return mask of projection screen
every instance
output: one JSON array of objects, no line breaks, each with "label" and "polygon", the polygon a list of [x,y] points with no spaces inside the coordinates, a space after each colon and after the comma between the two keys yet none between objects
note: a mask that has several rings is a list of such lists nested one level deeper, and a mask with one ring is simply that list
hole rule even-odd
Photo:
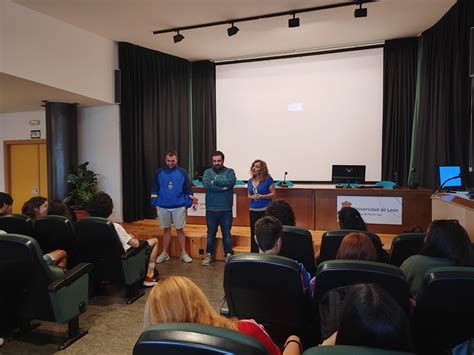
[{"label": "projection screen", "polygon": [[282,179],[286,170],[290,181],[331,181],[331,165],[366,165],[366,181],[379,181],[381,175],[383,76],[383,48],[368,49],[275,60],[220,65],[216,67],[217,126],[217,147],[226,154],[225,165],[234,168],[238,179],[248,180],[251,161],[258,159],[265,160],[274,179]]}]

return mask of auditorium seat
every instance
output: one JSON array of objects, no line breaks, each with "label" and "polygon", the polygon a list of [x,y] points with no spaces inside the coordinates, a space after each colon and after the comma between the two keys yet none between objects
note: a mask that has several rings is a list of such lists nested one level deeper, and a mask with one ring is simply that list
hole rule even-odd
[{"label": "auditorium seat", "polygon": [[428,354],[450,349],[456,345],[474,337],[474,267],[438,267],[430,270],[426,273],[423,287],[417,297],[416,304],[411,320],[411,326],[416,353]]},{"label": "auditorium seat", "polygon": [[376,284],[387,291],[400,305],[404,309],[408,312],[409,306],[409,287],[403,273],[399,268],[392,265],[376,262],[357,260],[330,260],[320,264],[318,267],[315,280],[314,297],[315,303],[319,304],[323,296],[330,290],[338,287],[362,283],[372,283]]},{"label": "auditorium seat", "polygon": [[35,320],[50,321],[68,325],[68,336],[66,341],[59,346],[60,351],[85,335],[87,331],[79,328],[79,315],[87,310],[89,273],[92,269],[92,264],[82,263],[66,273],[63,269],[53,266],[48,266],[42,257],[41,249],[36,241],[31,237],[14,234],[6,234],[0,236],[0,297],[0,315],[2,330],[13,336],[14,332],[18,335],[32,329],[30,321]]},{"label": "auditorium seat", "polygon": [[266,330],[277,345],[283,343],[289,335],[295,334],[300,336],[304,336],[305,331],[312,332],[310,325],[313,315],[312,309],[303,289],[301,277],[296,261],[283,257],[263,254],[247,253],[234,255],[225,266],[224,275],[224,289],[230,316],[242,319],[253,319],[264,326]]},{"label": "auditorium seat", "polygon": [[351,355],[407,355],[415,353],[403,352],[399,351],[367,347],[358,346],[342,345],[336,345],[332,346],[325,346],[313,347],[304,351],[303,355],[340,355],[338,354],[346,355],[344,354]]},{"label": "auditorium seat", "polygon": [[72,268],[79,263],[78,258],[77,249],[75,241],[75,234],[73,225],[70,220],[62,216],[50,215],[37,219],[34,224],[34,232],[35,238],[38,242],[43,252],[46,253],[59,249],[67,251],[68,261],[68,268]]},{"label": "auditorium seat", "polygon": [[104,218],[92,217],[87,217],[75,222],[75,227],[77,247],[78,254],[81,261],[92,263],[94,267],[91,277],[93,292],[99,292],[104,285],[109,283],[125,287],[127,303],[132,303],[143,295],[142,284],[146,274],[149,249],[147,241],[140,241],[140,246],[137,248],[131,248],[125,253],[115,229],[113,223]]},{"label": "auditorium seat", "polygon": [[27,216],[20,214],[15,214],[11,215],[0,216],[0,230],[3,230],[8,233],[24,235],[28,236],[33,237],[33,221]]},{"label": "auditorium seat", "polygon": [[261,355],[267,354],[266,350],[263,345],[254,338],[248,335],[233,330],[197,324],[187,323],[164,323],[154,325],[144,330],[135,344],[133,351],[133,355],[146,355],[159,354],[178,355],[213,354],[218,355],[222,354]]},{"label": "auditorium seat", "polygon": [[316,271],[315,260],[312,237],[311,233],[307,229],[291,226],[283,226],[282,246],[279,255],[285,257],[295,260],[303,264],[306,270],[314,277]]},{"label": "auditorium seat", "polygon": [[348,234],[354,232],[367,234],[369,236],[373,243],[377,252],[378,260],[381,260],[383,254],[382,243],[379,236],[373,233],[362,231],[351,230],[343,229],[338,230],[325,231],[322,237],[320,250],[319,257],[317,261],[319,263],[329,260],[333,260],[336,259],[336,255],[344,237]]},{"label": "auditorium seat", "polygon": [[400,266],[407,258],[418,253],[422,249],[424,245],[425,233],[403,233],[395,236],[392,242],[391,247],[389,259],[389,263],[396,266]]}]

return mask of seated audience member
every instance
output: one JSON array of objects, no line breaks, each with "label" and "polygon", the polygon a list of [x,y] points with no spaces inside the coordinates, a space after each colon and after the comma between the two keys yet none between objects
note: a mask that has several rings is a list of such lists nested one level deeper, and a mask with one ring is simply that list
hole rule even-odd
[{"label": "seated audience member", "polygon": [[[319,306],[321,333],[324,339],[328,337],[337,329],[345,296],[352,286],[342,286],[330,291],[322,298]],[[343,239],[336,255],[336,260],[354,260],[377,261],[377,254],[374,245],[368,236],[363,233],[352,232],[346,235]],[[310,294],[314,294],[314,290],[316,282],[316,277],[313,277],[310,282]]]},{"label": "seated audience member", "polygon": [[423,286],[425,272],[434,267],[451,266],[474,266],[474,259],[470,241],[468,234],[465,229],[461,226],[457,220],[436,220],[431,223],[425,238],[425,245],[418,255],[414,255],[408,258],[400,267],[405,275],[410,287],[410,295],[415,299],[419,291]]},{"label": "seated audience member", "polygon": [[52,215],[63,216],[69,219],[71,217],[69,209],[63,201],[59,199],[55,199],[51,201],[50,201],[48,205],[48,209],[47,213],[48,215]]},{"label": "seated audience member", "polygon": [[[28,201],[26,201],[22,207],[22,214],[27,216],[34,220],[46,216],[48,208],[48,201],[46,198],[39,196],[30,198]],[[63,250],[58,249],[42,256],[48,265],[54,265],[58,266],[62,268],[66,268],[67,262],[67,253]]]},{"label": "seated audience member", "polygon": [[366,225],[362,217],[357,209],[350,207],[342,207],[338,212],[338,221],[340,229],[345,229],[363,231],[367,231]]},{"label": "seated audience member", "polygon": [[411,351],[411,344],[408,317],[395,300],[384,290],[373,284],[359,284],[351,287],[345,299],[339,326],[337,332],[323,343],[323,345],[345,345],[362,346],[401,351]]},{"label": "seated audience member", "polygon": [[27,216],[34,220],[43,217],[47,215],[48,207],[48,200],[45,198],[40,196],[36,196],[31,198],[25,202],[22,208],[22,214]]},{"label": "seated audience member", "polygon": [[[257,221],[255,225],[255,237],[261,253],[272,255],[278,255],[280,251],[282,242],[282,235],[283,227],[281,223],[277,218],[270,216],[265,216]],[[310,275],[301,263],[297,262],[302,279],[305,293],[309,290],[310,282]]]},{"label": "seated audience member", "polygon": [[287,201],[283,200],[275,200],[268,206],[265,212],[265,216],[272,216],[276,218],[280,221],[282,225],[292,226],[296,226],[294,212],[291,206]]},{"label": "seated audience member", "polygon": [[[112,214],[113,208],[113,202],[111,198],[107,193],[101,191],[94,194],[88,204],[88,212],[91,217],[96,217],[107,218]],[[158,276],[158,272],[155,267],[156,265],[156,259],[158,256],[158,240],[155,238],[149,238],[147,241],[151,249],[149,260],[147,273],[143,285],[146,286],[153,286],[157,284]],[[132,235],[126,232],[126,231],[119,223],[113,223],[114,226],[123,248],[125,252],[130,248],[137,248],[139,245],[139,241]]]},{"label": "seated audience member", "polygon": [[193,323],[236,330],[249,335],[257,339],[267,350],[269,354],[280,354],[280,351],[266,332],[263,327],[253,320],[239,320],[235,318],[226,318],[218,314],[213,308],[200,288],[192,281],[188,278],[180,276],[170,276],[161,280],[151,291],[148,297],[145,308],[144,323],[145,328],[158,323],[182,322],[189,323]]},{"label": "seated audience member", "polygon": [[362,233],[353,232],[346,235],[343,239],[336,255],[336,259],[362,260],[369,261],[377,261],[377,253],[374,245],[370,238],[366,234]]},{"label": "seated audience member", "polygon": [[8,194],[3,192],[0,192],[0,216],[11,214],[12,214],[12,209],[13,201],[12,197]]}]

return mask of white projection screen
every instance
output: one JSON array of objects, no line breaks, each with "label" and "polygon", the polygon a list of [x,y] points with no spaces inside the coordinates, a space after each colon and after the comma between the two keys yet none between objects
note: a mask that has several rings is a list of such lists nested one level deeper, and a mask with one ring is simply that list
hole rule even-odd
[{"label": "white projection screen", "polygon": [[258,159],[265,160],[274,179],[281,180],[286,170],[290,181],[331,181],[332,165],[366,165],[366,181],[379,181],[381,174],[382,144],[383,65],[383,48],[368,49],[264,61],[220,65],[216,65],[217,137],[217,147],[226,154],[225,165],[234,168],[238,179],[248,180],[251,161]]}]

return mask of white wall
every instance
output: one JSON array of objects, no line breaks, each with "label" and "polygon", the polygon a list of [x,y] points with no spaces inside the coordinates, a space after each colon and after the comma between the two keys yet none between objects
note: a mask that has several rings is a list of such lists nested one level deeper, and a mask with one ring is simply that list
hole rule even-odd
[{"label": "white wall", "polygon": [[123,221],[122,206],[122,185],[120,123],[120,111],[117,105],[107,106],[84,108],[79,108],[78,113],[78,129],[79,163],[89,162],[89,168],[99,174],[99,189],[105,191],[111,196],[114,202],[114,211],[110,219],[117,222]]},{"label": "white wall", "polygon": [[[41,130],[41,138],[45,140],[46,136],[45,111],[35,111],[33,112],[1,113],[0,114],[0,159],[2,163],[0,165],[0,191],[5,191],[4,178],[4,152],[3,141],[8,140],[25,140],[30,139],[30,130]],[[40,120],[40,125],[34,126],[29,125],[29,120]]]},{"label": "white wall", "polygon": [[[16,4],[8,0],[0,0],[0,13],[0,71],[12,75],[106,102],[114,104],[114,71],[117,67],[117,46],[114,41],[104,38],[53,18]],[[3,31],[3,43],[1,41]]]}]

